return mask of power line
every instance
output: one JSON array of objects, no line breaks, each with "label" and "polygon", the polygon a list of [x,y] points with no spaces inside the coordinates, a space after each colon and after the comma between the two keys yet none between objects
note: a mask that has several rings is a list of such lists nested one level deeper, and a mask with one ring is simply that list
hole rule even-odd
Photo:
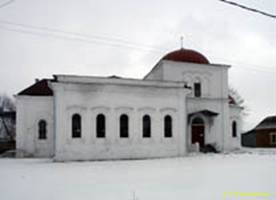
[{"label": "power line", "polygon": [[276,71],[274,70],[265,70],[258,68],[241,65],[238,63],[234,62],[233,61],[234,65],[238,66],[234,69],[237,70],[238,68],[238,70],[242,69],[240,70],[244,70],[248,72],[249,71],[253,72],[253,71],[257,72],[261,72],[269,74],[275,76]]},{"label": "power line", "polygon": [[42,37],[46,37],[58,39],[74,41],[82,42],[88,44],[108,45],[108,46],[121,47],[138,50],[143,51],[148,51],[153,53],[157,53],[164,52],[161,50],[152,50],[144,48],[137,46],[129,45],[125,44],[115,43],[103,41],[99,41],[90,39],[90,40],[82,38],[72,37],[61,35],[57,35],[52,33],[38,32],[29,30],[25,30],[16,28],[10,28],[2,26],[0,26],[0,29],[8,31],[15,32],[19,33],[32,35]]},{"label": "power line", "polygon": [[9,1],[4,3],[0,5],[0,8],[2,8],[14,2],[16,0],[11,0]]},{"label": "power line", "polygon": [[23,28],[37,30],[42,31],[46,31],[52,33],[64,34],[68,36],[68,35],[73,36],[89,39],[96,40],[98,40],[106,42],[106,41],[114,43],[119,43],[124,45],[150,49],[159,51],[160,53],[160,49],[157,48],[149,45],[137,43],[132,42],[124,40],[119,38],[115,38],[102,36],[85,34],[71,31],[66,31],[59,29],[46,27],[44,26],[36,26],[25,24],[10,22],[11,21],[0,20],[0,24],[22,27]]},{"label": "power line", "polygon": [[[0,26],[0,29],[19,33],[32,35],[42,37],[47,37],[52,38],[65,40],[82,42],[87,44],[106,45],[116,47],[121,47],[134,49],[142,51],[148,51],[151,53],[159,53],[164,52],[160,50],[160,52],[155,52],[151,50],[141,49],[141,48],[117,44],[107,43],[97,41],[87,40],[88,39],[74,38],[68,37],[41,32],[42,33],[27,30],[23,30],[10,28]],[[254,65],[246,63],[239,62],[232,60],[228,60],[230,63],[238,65],[240,69],[241,68],[246,69],[254,71],[258,71],[268,73],[276,73],[276,71],[265,68],[261,66]],[[223,60],[227,61],[227,59],[217,58],[213,57],[216,59]]]},{"label": "power line", "polygon": [[259,65],[243,62],[244,61],[233,60],[225,58],[220,58],[213,55],[215,54],[209,54],[213,59],[217,60],[221,60],[224,61],[221,63],[228,63],[232,66],[237,66],[234,68],[235,70],[238,69],[247,70],[259,72],[269,73],[275,75],[276,71],[276,69],[272,67],[266,67]]},{"label": "power line", "polygon": [[[266,72],[275,72],[276,74],[276,68],[272,67],[267,67],[259,65],[248,63],[246,63],[242,61],[237,60],[237,61],[232,60],[225,58],[219,58],[214,56],[213,58],[219,60],[224,60],[226,62],[231,63],[231,65],[239,65],[239,67],[249,68],[252,69],[261,71]],[[248,67],[249,66],[251,67]]]},{"label": "power line", "polygon": [[[68,31],[40,26],[35,26],[17,23],[6,21],[0,20],[0,24],[5,24],[4,25],[0,25],[0,29],[8,31],[37,36],[42,37],[46,37],[65,40],[82,42],[87,44],[106,45],[116,47],[121,47],[139,50],[142,51],[148,51],[152,53],[162,53],[166,50],[159,49],[152,47],[146,48],[147,45],[138,45],[138,43],[132,43],[125,40],[118,39],[99,36],[93,36],[85,34]],[[268,69],[268,68],[264,71],[264,67],[238,62],[232,60],[228,60],[229,62],[238,64],[242,67],[245,65],[252,67],[244,67],[244,68],[266,72],[276,72]],[[5,25],[15,26],[16,28],[5,27]],[[219,60],[225,60],[224,58]],[[258,68],[261,67],[261,69]]]},{"label": "power line", "polygon": [[276,18],[276,15],[265,12],[254,8],[248,7],[244,5],[231,1],[227,0],[218,0],[220,1],[231,5],[236,6],[243,9],[253,12],[269,17],[274,18]]}]

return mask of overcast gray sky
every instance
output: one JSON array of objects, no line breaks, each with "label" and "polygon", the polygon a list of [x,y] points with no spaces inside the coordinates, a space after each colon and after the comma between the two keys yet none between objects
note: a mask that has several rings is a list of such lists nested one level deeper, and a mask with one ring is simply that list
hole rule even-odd
[{"label": "overcast gray sky", "polygon": [[[216,0],[162,0],[119,0],[115,1],[107,0],[15,0],[8,5],[0,8],[0,93],[14,94],[33,83],[35,78],[49,78],[58,73],[66,74],[95,75],[107,76],[113,74],[127,77],[142,78],[165,53],[180,48],[179,37],[184,35],[184,47],[193,49],[202,53],[213,63],[232,64],[229,74],[230,85],[239,91],[249,109],[249,115],[245,119],[245,130],[253,127],[263,118],[268,115],[276,114],[276,41],[275,37],[276,29],[276,20],[231,6]],[[270,0],[238,0],[243,4],[276,14],[276,1]],[[0,0],[0,5],[4,4],[10,0]],[[44,27],[43,29],[31,28],[32,27]],[[24,24],[19,26],[11,23]]]}]

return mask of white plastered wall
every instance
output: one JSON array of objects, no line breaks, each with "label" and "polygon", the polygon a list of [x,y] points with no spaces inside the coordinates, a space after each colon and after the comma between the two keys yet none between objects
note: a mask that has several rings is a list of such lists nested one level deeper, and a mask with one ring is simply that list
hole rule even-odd
[{"label": "white plastered wall", "polygon": [[[228,141],[227,148],[228,151],[237,150],[241,148],[241,139],[242,125],[242,121],[241,117],[242,107],[241,107],[234,105],[230,105],[230,113],[229,128],[229,132],[227,140]],[[233,137],[232,132],[232,127],[234,120],[236,123],[237,137]]]},{"label": "white plastered wall", "polygon": [[[16,119],[17,123],[16,124],[16,147],[19,157],[23,156],[42,157],[52,157],[54,153],[53,143],[53,97],[23,96],[17,96],[16,99],[17,103],[16,110],[17,114]],[[38,138],[38,122],[41,120],[45,120],[47,124],[47,139],[42,140]]]},{"label": "white plastered wall", "polygon": [[[185,98],[187,93],[187,89],[181,88],[168,88],[144,86],[134,86],[110,84],[60,83],[58,82],[51,84],[55,94],[55,112],[56,126],[55,159],[60,161],[67,160],[91,160],[114,159],[131,159],[160,157],[183,156],[186,152],[185,130],[186,124],[186,115]],[[74,113],[79,113],[82,118],[82,136],[79,140],[71,137],[71,118]],[[96,138],[95,117],[102,112],[106,117],[106,138]],[[143,114],[149,114],[152,121],[152,134],[151,138],[142,138],[141,123]],[[127,114],[129,118],[129,138],[119,138],[119,118],[121,114]],[[163,117],[168,114],[173,117],[173,138],[165,138],[163,128]]]},{"label": "white plastered wall", "polygon": [[[162,79],[158,76],[148,75],[144,78],[148,79],[153,80],[157,77],[161,80],[168,81],[183,81],[187,83],[187,85],[193,88],[194,83],[199,82],[201,83],[201,89],[202,93],[200,98],[195,98],[193,90],[187,97],[187,114],[192,113],[203,110],[210,110],[219,114],[215,117],[211,117],[207,118],[203,116],[202,117],[206,123],[205,132],[205,144],[214,144],[220,152],[228,149],[229,121],[228,89],[228,68],[231,66],[223,65],[210,65],[190,63],[178,62],[163,60],[156,66],[161,69],[155,69],[152,73],[162,71]],[[188,146],[190,145],[191,131],[191,127],[187,126],[187,138]]]}]

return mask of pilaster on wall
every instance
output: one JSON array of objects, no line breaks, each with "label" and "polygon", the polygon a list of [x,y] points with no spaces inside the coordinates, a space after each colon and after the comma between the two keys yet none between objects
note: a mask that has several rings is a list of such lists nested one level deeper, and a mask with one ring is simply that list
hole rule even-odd
[{"label": "pilaster on wall", "polygon": [[227,68],[223,70],[222,69],[221,76],[222,80],[221,83],[223,84],[222,87],[222,100],[223,98],[222,105],[222,114],[223,112],[222,120],[223,124],[222,126],[223,136],[223,140],[222,145],[223,143],[222,151],[227,151],[229,148],[229,118],[230,116],[228,98],[228,90],[229,92],[228,83],[228,68]]},{"label": "pilaster on wall", "polygon": [[229,139],[230,135],[229,130],[230,130],[229,123],[230,125],[229,118],[229,108],[228,99],[223,102],[222,103],[222,110],[223,114],[222,121],[223,122],[222,125],[223,136],[223,140],[222,145],[223,143],[222,150],[223,152],[227,151],[229,148]]},{"label": "pilaster on wall", "polygon": [[58,92],[56,91],[54,91],[54,133],[54,159],[57,160],[58,160],[59,154],[59,152],[62,152],[62,149],[59,149],[63,146],[62,142],[64,142],[65,135],[62,135],[66,132],[62,130],[66,127],[65,120],[63,114],[65,113],[63,110],[63,103],[62,103],[64,99],[61,98],[65,95],[62,94],[64,94],[63,89],[59,88]]},{"label": "pilaster on wall", "polygon": [[186,104],[186,95],[187,91],[184,90],[184,87],[183,90],[179,90],[179,113],[178,111],[179,119],[179,130],[178,128],[179,139],[178,146],[179,156],[185,156],[187,152],[187,128],[186,130],[187,124],[187,118],[186,113],[187,115]]}]

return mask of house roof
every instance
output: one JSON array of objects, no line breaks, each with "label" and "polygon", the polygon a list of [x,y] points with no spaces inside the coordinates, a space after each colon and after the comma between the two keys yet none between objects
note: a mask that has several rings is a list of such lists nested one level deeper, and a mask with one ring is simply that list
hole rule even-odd
[{"label": "house roof", "polygon": [[263,129],[267,129],[276,128],[276,116],[270,116],[268,117],[267,117],[258,124],[255,129],[258,130]]},{"label": "house roof", "polygon": [[51,81],[51,79],[43,79],[41,80],[36,82],[32,85],[18,93],[18,95],[36,96],[53,96],[53,91],[49,88],[48,83],[48,81]]},{"label": "house roof", "polygon": [[260,122],[255,128],[244,133],[242,134],[245,135],[250,134],[254,134],[257,132],[255,131],[261,130],[272,129],[276,129],[276,116],[270,116],[268,117],[267,117]]}]

